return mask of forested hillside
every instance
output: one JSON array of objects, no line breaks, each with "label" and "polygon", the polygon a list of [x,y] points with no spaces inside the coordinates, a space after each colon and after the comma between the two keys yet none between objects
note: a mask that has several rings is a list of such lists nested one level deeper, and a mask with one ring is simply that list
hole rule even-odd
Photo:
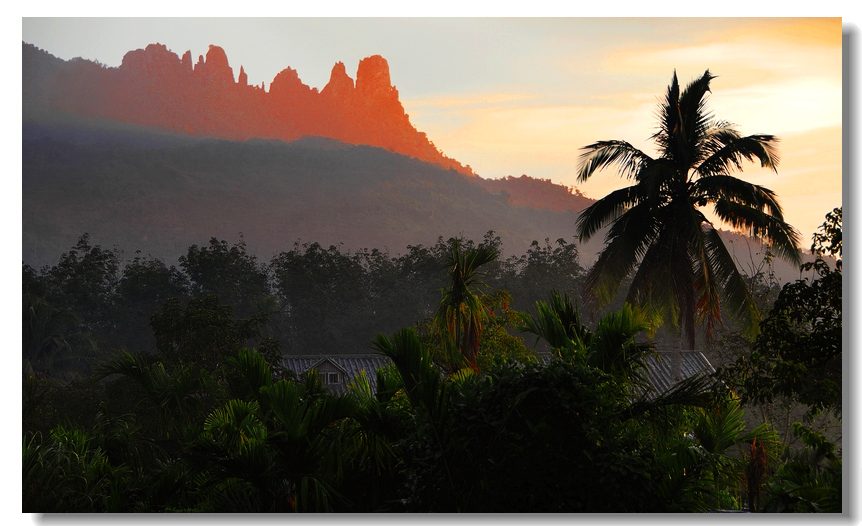
[{"label": "forested hillside", "polygon": [[574,210],[559,211],[513,206],[505,195],[493,195],[471,182],[475,179],[407,157],[366,146],[353,146],[327,139],[310,138],[290,143],[263,141],[172,140],[167,136],[125,132],[113,140],[97,127],[85,128],[87,140],[69,141],[77,127],[31,127],[26,130],[23,148],[23,260],[36,268],[49,263],[87,231],[102,247],[120,246],[128,256],[137,250],[171,262],[191,244],[206,242],[211,237],[236,241],[241,231],[251,253],[267,258],[299,240],[339,246],[352,250],[367,248],[399,253],[408,245],[435,243],[437,236],[463,235],[477,238],[494,229],[511,254],[522,253],[534,240],[566,238],[571,241],[577,214]]}]

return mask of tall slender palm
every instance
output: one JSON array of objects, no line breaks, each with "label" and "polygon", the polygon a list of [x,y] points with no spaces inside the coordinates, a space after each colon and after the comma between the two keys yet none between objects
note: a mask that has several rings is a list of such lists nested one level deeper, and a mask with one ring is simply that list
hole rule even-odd
[{"label": "tall slender palm", "polygon": [[484,317],[487,309],[476,289],[484,285],[480,278],[479,267],[496,260],[499,255],[498,250],[491,246],[482,245],[462,251],[460,239],[454,239],[446,261],[446,265],[450,286],[445,290],[435,318],[435,323],[440,333],[447,336],[474,370],[478,370],[476,360]]},{"label": "tall slender palm", "polygon": [[655,159],[624,141],[602,141],[586,146],[580,160],[578,180],[583,182],[600,169],[616,165],[621,176],[633,181],[632,185],[612,192],[586,209],[578,219],[577,230],[581,243],[610,223],[605,247],[587,277],[586,284],[601,304],[611,301],[623,280],[634,271],[627,300],[661,317],[666,324],[684,334],[690,349],[695,347],[695,327],[703,323],[708,337],[721,317],[720,304],[754,332],[760,315],[741,275],[716,230],[700,209],[711,204],[717,218],[771,245],[775,255],[799,264],[799,233],[784,221],[782,209],[774,192],[730,175],[743,167],[741,162],[759,160],[762,166],[777,171],[778,157],[774,144],[779,140],[771,135],[740,135],[729,122],[716,120],[706,107],[706,97],[713,75],[707,71],[680,92],[676,72],[658,111],[659,129],[652,137],[660,153]]}]

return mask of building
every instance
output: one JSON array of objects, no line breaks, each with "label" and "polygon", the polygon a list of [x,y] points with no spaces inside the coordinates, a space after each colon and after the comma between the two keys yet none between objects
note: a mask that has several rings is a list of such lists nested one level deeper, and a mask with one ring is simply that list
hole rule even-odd
[{"label": "building", "polygon": [[344,354],[342,355],[291,355],[285,356],[282,363],[288,369],[292,371],[299,377],[305,374],[308,370],[315,369],[321,377],[322,384],[332,392],[337,393],[345,392],[349,383],[359,375],[360,371],[365,370],[373,391],[376,391],[376,370],[391,363],[388,357],[378,354]]},{"label": "building", "polygon": [[[388,357],[378,354],[345,354],[341,355],[291,355],[285,356],[283,363],[286,368],[292,370],[299,378],[309,370],[315,369],[321,377],[323,385],[334,393],[344,393],[351,381],[359,375],[362,370],[366,372],[372,391],[376,391],[376,370],[391,363]],[[666,392],[673,384],[671,374],[672,352],[658,352],[647,357],[647,368],[649,381],[658,393]],[[686,379],[699,373],[710,374],[716,370],[700,351],[682,351],[681,379]],[[550,359],[550,355],[541,355],[544,360]]]}]

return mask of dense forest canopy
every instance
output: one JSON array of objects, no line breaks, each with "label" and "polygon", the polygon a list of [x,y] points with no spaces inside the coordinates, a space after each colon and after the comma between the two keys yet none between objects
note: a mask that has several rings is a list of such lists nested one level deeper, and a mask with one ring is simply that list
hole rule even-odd
[{"label": "dense forest canopy", "polygon": [[[390,333],[400,328],[423,323],[433,315],[446,278],[440,270],[455,238],[444,240],[441,236],[433,246],[414,245],[395,256],[377,250],[345,251],[337,246],[324,247],[317,243],[296,244],[289,250],[279,252],[266,264],[248,252],[242,237],[235,245],[212,237],[208,244],[190,246],[175,267],[139,253],[124,262],[117,248],[110,250],[94,243],[86,233],[56,264],[37,270],[24,264],[24,295],[76,321],[65,329],[74,332],[83,326],[104,352],[122,348],[135,351],[155,351],[155,343],[150,328],[151,319],[171,298],[183,306],[192,299],[213,295],[240,320],[263,314],[267,321],[261,324],[262,334],[279,342],[284,352],[294,354],[368,353],[370,342],[378,332]],[[535,241],[524,254],[495,261],[485,269],[488,288],[507,291],[506,309],[525,310],[542,296],[535,291],[556,289],[577,296],[584,269],[579,264],[577,246],[563,239]],[[500,237],[489,231],[478,244],[503,249]],[[48,374],[56,365],[46,359],[40,371]],[[474,246],[473,240],[465,240],[466,249]]]},{"label": "dense forest canopy", "polygon": [[[118,249],[104,249],[85,234],[56,264],[37,269],[23,265],[24,346],[23,405],[24,511],[189,511],[272,512],[299,511],[568,511],[702,511],[725,509],[776,511],[841,511],[841,451],[814,418],[820,409],[841,410],[828,403],[816,405],[805,422],[778,429],[744,411],[738,398],[707,377],[695,376],[666,393],[654,393],[645,380],[644,357],[654,350],[645,316],[619,299],[603,314],[578,311],[583,278],[576,245],[565,240],[534,242],[525,254],[487,260],[480,266],[481,282],[468,285],[480,300],[481,331],[475,373],[459,364],[432,318],[451,287],[445,266],[456,242],[467,256],[477,250],[501,251],[501,239],[490,231],[479,241],[441,237],[433,246],[410,246],[400,256],[298,243],[264,263],[248,253],[242,239],[233,244],[217,239],[188,247],[176,266],[139,254],[124,262]],[[372,350],[391,357],[392,365],[374,372],[376,391],[362,375],[340,396],[327,391],[317,374],[298,377],[280,361],[285,352],[351,352]],[[776,288],[763,273],[749,277],[767,295]],[[771,405],[757,405],[752,393],[750,410],[771,415]],[[725,339],[738,343],[738,330],[730,323]],[[724,382],[738,382],[730,367]],[[536,350],[548,351],[551,358],[537,359]]]}]

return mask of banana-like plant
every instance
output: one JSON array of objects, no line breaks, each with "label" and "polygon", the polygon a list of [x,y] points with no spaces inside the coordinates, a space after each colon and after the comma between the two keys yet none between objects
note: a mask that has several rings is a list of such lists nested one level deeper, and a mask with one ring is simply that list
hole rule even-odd
[{"label": "banana-like plant", "polygon": [[608,314],[599,320],[596,330],[592,331],[582,324],[579,311],[572,303],[568,295],[552,291],[550,301],[536,301],[536,314],[525,313],[520,331],[533,334],[545,340],[557,354],[565,358],[582,360],[586,364],[618,377],[643,390],[648,384],[643,373],[646,367],[646,358],[652,351],[652,344],[637,341],[635,337],[652,327],[640,309],[627,303],[617,312]]},{"label": "banana-like plant", "polygon": [[115,374],[121,375],[138,384],[144,392],[144,397],[138,402],[149,404],[157,412],[159,431],[165,439],[177,439],[185,428],[202,418],[206,409],[204,398],[210,397],[215,380],[205,371],[191,366],[181,364],[168,371],[162,362],[151,363],[150,357],[140,353],[123,352],[97,365],[95,379],[102,379]]},{"label": "banana-like plant", "polygon": [[406,395],[412,407],[417,410],[427,412],[435,422],[443,418],[445,411],[446,385],[440,370],[434,364],[431,354],[423,344],[415,330],[411,328],[406,328],[396,332],[391,339],[385,335],[379,333],[373,342],[374,349],[391,359],[398,373]]}]

